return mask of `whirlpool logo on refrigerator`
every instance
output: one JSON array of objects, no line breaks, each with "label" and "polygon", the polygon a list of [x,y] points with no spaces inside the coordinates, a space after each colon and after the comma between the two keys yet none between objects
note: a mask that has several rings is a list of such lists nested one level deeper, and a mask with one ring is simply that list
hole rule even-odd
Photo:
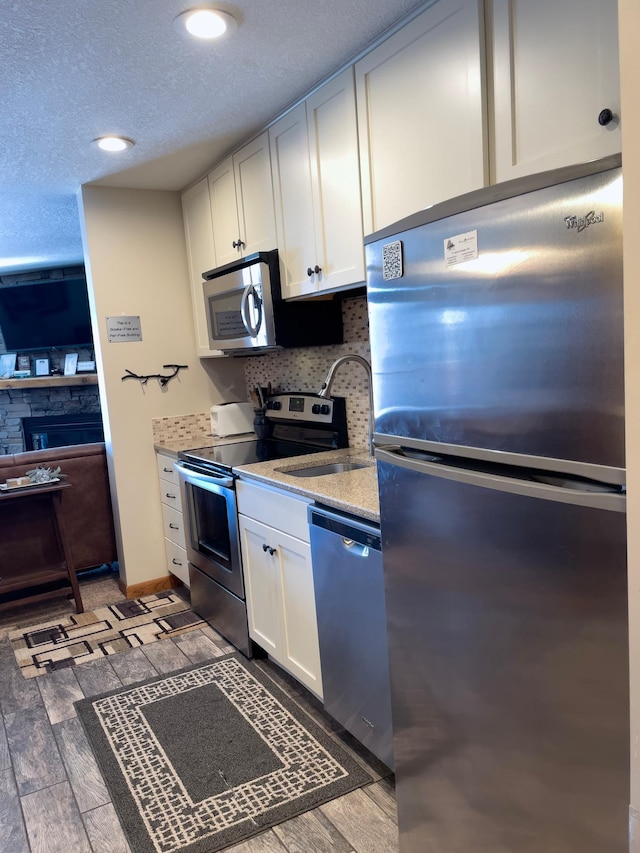
[{"label": "whirlpool logo on refrigerator", "polygon": [[592,225],[602,223],[604,220],[604,212],[597,213],[593,210],[582,216],[571,215],[564,218],[565,226],[570,230],[575,229],[578,233],[586,229]]}]

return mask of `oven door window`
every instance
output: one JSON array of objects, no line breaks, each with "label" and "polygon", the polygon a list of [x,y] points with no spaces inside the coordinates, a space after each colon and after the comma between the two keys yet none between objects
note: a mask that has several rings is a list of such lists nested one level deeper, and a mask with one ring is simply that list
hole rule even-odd
[{"label": "oven door window", "polygon": [[186,540],[188,560],[195,566],[226,589],[244,600],[244,587],[238,539],[235,494],[235,490],[212,484],[203,485],[187,479],[184,483],[183,499],[186,509],[185,527],[188,534]]},{"label": "oven door window", "polygon": [[227,508],[227,501],[225,497],[202,488],[190,487],[193,514],[191,536],[192,546],[205,557],[221,563],[226,567],[230,569],[232,560]]}]

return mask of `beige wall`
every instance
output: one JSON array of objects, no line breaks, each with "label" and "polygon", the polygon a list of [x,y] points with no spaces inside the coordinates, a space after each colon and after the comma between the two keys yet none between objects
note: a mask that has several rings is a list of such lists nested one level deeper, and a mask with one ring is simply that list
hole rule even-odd
[{"label": "beige wall", "polygon": [[640,728],[640,429],[640,337],[637,325],[640,314],[640,254],[638,250],[638,235],[640,231],[640,55],[638,51],[638,37],[640,33],[640,3],[636,0],[619,0],[619,18],[622,94],[622,122],[624,206],[625,348],[627,459],[628,481],[628,545],[630,632],[631,714],[631,834],[633,851],[640,851],[640,824],[637,817],[640,806],[640,755],[639,750]]},{"label": "beige wall", "polygon": [[[212,403],[235,399],[246,399],[242,360],[219,359],[202,363],[196,355],[180,198],[178,193],[84,186],[78,194],[87,275],[93,319],[96,354],[121,566],[121,578],[128,586],[167,575],[158,486],[151,427],[151,418],[207,411]],[[132,315],[141,317],[142,342],[107,343],[106,316]],[[171,363],[189,365],[163,389],[152,379],[144,387],[136,380],[120,380],[127,369],[139,374],[167,373],[161,365]]]}]

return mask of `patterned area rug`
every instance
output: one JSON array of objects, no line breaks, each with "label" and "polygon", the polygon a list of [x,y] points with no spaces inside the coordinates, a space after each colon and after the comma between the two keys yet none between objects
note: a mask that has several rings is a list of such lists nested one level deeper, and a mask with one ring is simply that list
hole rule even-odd
[{"label": "patterned area rug", "polygon": [[80,614],[73,614],[38,625],[11,631],[9,638],[17,661],[25,678],[32,678],[55,670],[74,666],[143,645],[199,627],[205,624],[190,608],[188,603],[174,593],[168,591],[120,602]]},{"label": "patterned area rug", "polygon": [[132,850],[138,853],[213,853],[372,781],[371,777],[251,662],[235,654],[130,687],[74,703],[105,779]]}]

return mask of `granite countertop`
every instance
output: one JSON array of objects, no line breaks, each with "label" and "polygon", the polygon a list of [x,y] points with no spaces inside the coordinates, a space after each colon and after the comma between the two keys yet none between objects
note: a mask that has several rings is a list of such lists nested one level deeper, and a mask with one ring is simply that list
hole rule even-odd
[{"label": "granite countertop", "polygon": [[[239,466],[233,469],[242,479],[253,480],[299,494],[326,505],[378,523],[380,519],[376,463],[362,450],[349,448]],[[349,461],[367,463],[367,467],[344,472],[313,477],[295,477],[286,472],[337,461]]]},{"label": "granite countertop", "polygon": [[[367,455],[366,451],[355,448],[342,449],[244,465],[235,467],[234,472],[244,479],[253,480],[304,496],[314,501],[378,523],[380,519],[376,462]],[[255,439],[255,432],[226,437],[216,437],[209,435],[163,441],[154,445],[155,451],[177,459],[177,454],[181,451],[251,440]],[[366,463],[368,467],[345,472],[314,477],[294,477],[286,472],[337,461],[350,461]]]}]

